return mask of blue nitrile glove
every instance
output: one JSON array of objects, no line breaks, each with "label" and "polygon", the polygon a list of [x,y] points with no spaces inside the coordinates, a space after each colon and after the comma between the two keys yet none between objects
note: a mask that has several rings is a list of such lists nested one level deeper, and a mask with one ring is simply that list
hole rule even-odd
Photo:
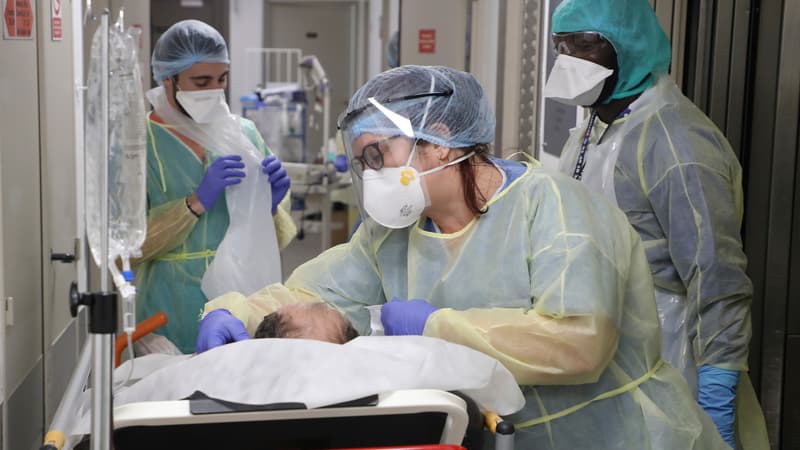
[{"label": "blue nitrile glove", "polygon": [[290,179],[285,169],[278,158],[273,155],[268,155],[262,162],[262,172],[268,175],[271,187],[272,199],[272,214],[276,213],[278,205],[286,195],[290,187]]},{"label": "blue nitrile glove", "polygon": [[196,346],[196,352],[201,353],[213,348],[230,343],[250,339],[249,335],[243,322],[234,316],[227,309],[217,309],[208,313],[200,322]]},{"label": "blue nitrile glove", "polygon": [[384,304],[381,309],[381,321],[383,325],[385,335],[422,335],[428,318],[437,308],[426,301],[421,299],[415,299],[404,301],[393,297],[390,301]]},{"label": "blue nitrile glove", "polygon": [[208,168],[201,182],[196,191],[197,196],[206,211],[210,210],[226,187],[232,185],[240,183],[246,172],[242,170],[245,166],[241,161],[241,156],[235,155],[230,155],[217,158]]},{"label": "blue nitrile glove", "polygon": [[712,419],[723,438],[732,448],[736,449],[734,438],[735,406],[736,388],[739,377],[739,372],[705,365],[698,370],[698,403]]},{"label": "blue nitrile glove", "polygon": [[333,164],[337,172],[343,173],[347,171],[349,167],[348,161],[346,155],[336,155],[333,161]]}]

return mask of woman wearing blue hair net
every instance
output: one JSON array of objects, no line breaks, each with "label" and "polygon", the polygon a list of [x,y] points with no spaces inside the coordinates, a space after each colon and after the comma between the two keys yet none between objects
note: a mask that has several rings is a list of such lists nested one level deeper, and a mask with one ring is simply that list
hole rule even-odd
[{"label": "woman wearing blue hair net", "polygon": [[[751,336],[750,309],[752,290],[740,237],[743,200],[741,167],[723,133],[681,93],[673,81],[666,75],[670,61],[670,44],[647,0],[566,0],[554,11],[552,23],[553,40],[558,56],[544,92],[546,96],[561,102],[591,108],[589,118],[572,133],[562,152],[559,169],[606,195],[622,209],[642,239],[654,278],[666,360],[680,369],[726,441],[735,448],[735,433],[744,448],[767,448],[763,419],[746,371],[749,341]],[[737,403],[741,426],[734,430]]]},{"label": "woman wearing blue hair net", "polygon": [[278,160],[270,154],[252,121],[230,115],[224,92],[228,80],[229,60],[227,47],[221,35],[210,26],[195,19],[175,23],[157,40],[152,57],[153,78],[160,85],[146,94],[154,108],[147,120],[148,138],[147,142],[148,162],[147,185],[148,215],[147,236],[136,269],[138,282],[137,315],[145,317],[164,310],[170,322],[158,332],[169,339],[184,353],[195,352],[198,314],[207,300],[201,286],[201,280],[228,228],[229,215],[224,192],[228,186],[239,184],[245,175],[245,165],[238,151],[243,144],[266,158],[262,161],[266,189],[271,189],[271,207],[279,244],[282,248],[294,237],[295,229],[285,203],[279,207],[289,188],[289,178]]},{"label": "woman wearing blue hair net", "polygon": [[[527,398],[523,409],[505,418],[517,426],[516,449],[718,449],[726,447],[708,417],[699,409],[679,373],[661,360],[660,339],[652,283],[640,239],[619,210],[567,177],[544,171],[538,164],[509,161],[489,156],[496,122],[482,87],[472,75],[445,67],[402,66],[375,76],[353,96],[339,123],[364,221],[350,242],[331,249],[296,269],[286,282],[286,288],[307,290],[342,311],[363,335],[370,329],[369,306],[380,305],[383,328],[387,335],[414,334],[440,338],[484,352],[502,362],[516,378]],[[209,301],[198,338],[205,348],[222,344],[258,326],[259,299],[233,295]]]}]

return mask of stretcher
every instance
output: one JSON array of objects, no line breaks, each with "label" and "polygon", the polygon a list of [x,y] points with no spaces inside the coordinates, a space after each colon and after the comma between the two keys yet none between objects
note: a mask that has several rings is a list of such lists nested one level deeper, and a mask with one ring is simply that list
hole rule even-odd
[{"label": "stretcher", "polygon": [[[496,361],[470,349],[434,339],[418,337],[361,337],[345,345],[302,340],[281,339],[244,341],[194,356],[153,355],[135,359],[131,385],[115,393],[113,421],[114,448],[219,448],[256,449],[385,448],[399,445],[403,448],[447,448],[442,445],[482,448],[484,418],[480,411],[498,410],[507,415],[522,406],[524,400],[510,373]],[[513,429],[500,426],[496,435],[495,449],[513,449]],[[128,374],[129,361],[114,372],[118,380]],[[86,448],[88,437],[84,436],[82,442],[72,448]],[[493,426],[500,420],[493,415],[488,423]],[[155,368],[147,368],[148,361],[157,361]]]},{"label": "stretcher", "polygon": [[[405,390],[386,393],[331,407],[307,409],[301,404],[281,404],[257,406],[233,404],[212,399],[198,393],[191,399],[175,401],[134,403],[114,408],[114,445],[116,450],[135,449],[172,449],[177,448],[210,449],[230,448],[241,449],[283,449],[384,448],[388,447],[413,448],[460,448],[467,433],[469,418],[467,403],[456,394],[435,390]],[[75,448],[88,448],[88,440]],[[468,448],[481,448],[470,444]]]}]

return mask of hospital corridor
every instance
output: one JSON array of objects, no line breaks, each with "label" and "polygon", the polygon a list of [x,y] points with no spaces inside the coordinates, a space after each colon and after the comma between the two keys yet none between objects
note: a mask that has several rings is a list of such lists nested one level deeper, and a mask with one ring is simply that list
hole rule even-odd
[{"label": "hospital corridor", "polygon": [[0,450],[223,449],[298,450],[800,450],[800,166],[800,0],[1,0],[0,41]]}]

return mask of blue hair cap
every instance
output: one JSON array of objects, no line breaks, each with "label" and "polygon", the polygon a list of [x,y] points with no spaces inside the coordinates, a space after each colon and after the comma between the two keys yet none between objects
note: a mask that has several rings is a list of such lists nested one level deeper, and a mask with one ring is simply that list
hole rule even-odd
[{"label": "blue hair cap", "polygon": [[153,78],[161,86],[164,80],[174,76],[188,69],[194,64],[199,62],[220,63],[230,64],[227,46],[223,37],[218,31],[206,23],[196,20],[186,20],[174,23],[157,41],[152,54],[151,62]]}]

